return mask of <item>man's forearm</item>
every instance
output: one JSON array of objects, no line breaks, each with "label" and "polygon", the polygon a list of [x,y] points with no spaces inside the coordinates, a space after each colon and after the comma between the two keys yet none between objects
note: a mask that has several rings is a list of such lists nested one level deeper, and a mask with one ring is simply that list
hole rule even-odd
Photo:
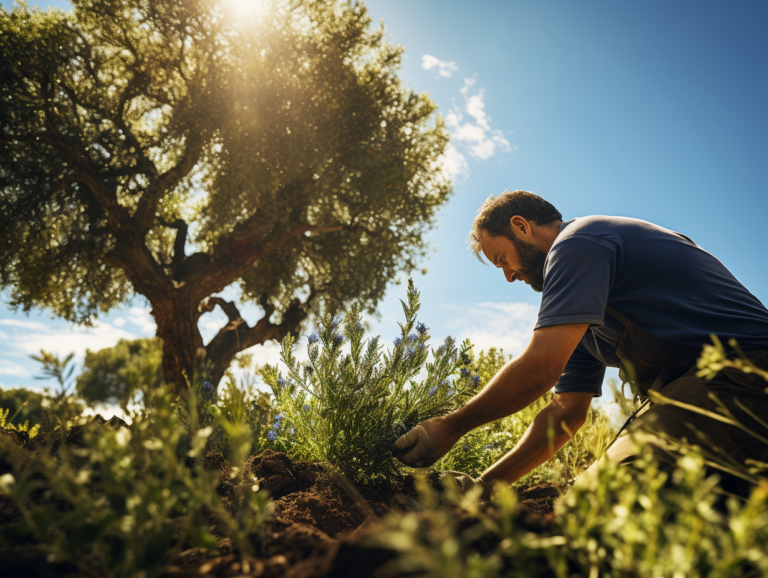
[{"label": "man's forearm", "polygon": [[[549,406],[538,414],[526,431],[518,444],[507,454],[483,473],[481,477],[485,482],[504,481],[511,484],[524,476],[551,458],[570,438],[569,433],[561,426],[562,421],[569,422],[555,408]],[[572,422],[568,428],[573,434],[581,424]]]},{"label": "man's forearm", "polygon": [[458,410],[446,417],[449,421],[454,432],[461,435],[483,425],[515,413],[527,407],[552,387],[557,379],[557,375],[542,374],[530,358],[523,355],[510,362],[499,371],[483,390]]}]

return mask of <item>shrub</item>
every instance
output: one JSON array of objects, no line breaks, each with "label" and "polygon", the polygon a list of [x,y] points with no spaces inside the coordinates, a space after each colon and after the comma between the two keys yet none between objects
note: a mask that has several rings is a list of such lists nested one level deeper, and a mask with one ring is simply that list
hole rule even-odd
[{"label": "shrub", "polygon": [[267,496],[248,480],[241,480],[237,518],[224,508],[216,491],[217,475],[202,468],[201,454],[211,429],[197,427],[195,399],[191,400],[187,413],[192,436],[188,443],[171,394],[164,386],[154,391],[144,391],[142,398],[145,402],[130,410],[130,425],[99,425],[98,421],[80,427],[81,442],[71,447],[64,440],[71,441],[74,431],[65,426],[49,435],[48,443],[32,453],[8,447],[2,452],[14,469],[0,478],[0,492],[11,498],[22,515],[16,524],[4,527],[0,538],[6,545],[32,539],[43,545],[49,562],[66,562],[78,568],[79,575],[118,576],[157,575],[160,566],[170,560],[189,539],[200,547],[214,548],[218,545],[212,533],[228,536],[242,556],[251,555],[260,542],[264,524],[272,508]]},{"label": "shrub", "polygon": [[[390,445],[397,437],[421,421],[453,411],[467,398],[478,379],[470,370],[469,343],[465,342],[458,351],[450,336],[429,356],[428,342],[430,337],[426,325],[417,322],[420,295],[409,280],[407,302],[401,301],[406,321],[400,324],[401,334],[394,342],[394,348],[382,354],[379,337],[363,340],[363,327],[358,310],[353,310],[344,319],[327,316],[320,326],[318,333],[309,337],[308,362],[300,364],[294,354],[294,339],[289,336],[283,340],[282,358],[286,371],[285,377],[276,367],[266,366],[262,372],[265,381],[272,387],[278,411],[269,434],[270,441],[297,457],[326,461],[337,467],[352,480],[362,483],[392,482],[401,466],[391,454]],[[350,353],[341,353],[345,343]]]}]

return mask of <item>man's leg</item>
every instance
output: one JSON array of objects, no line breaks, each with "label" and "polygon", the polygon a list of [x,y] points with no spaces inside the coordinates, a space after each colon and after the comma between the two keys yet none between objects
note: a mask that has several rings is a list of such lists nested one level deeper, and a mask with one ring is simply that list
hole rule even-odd
[{"label": "man's leg", "polygon": [[[742,464],[747,458],[768,464],[768,445],[738,427],[672,404],[652,404],[629,427],[630,432],[641,431],[648,434],[642,438],[645,443],[650,443],[654,453],[663,464],[672,467],[678,454],[674,445],[681,443],[699,446],[703,452],[715,462],[725,465]],[[717,415],[722,415],[717,402],[710,398],[709,393],[715,394],[720,402],[731,412],[737,421],[753,432],[768,439],[768,429],[748,413],[768,424],[768,395],[764,392],[768,383],[760,377],[731,369],[724,370],[708,383],[696,377],[693,369],[684,376],[670,383],[660,393],[666,398],[703,409]],[[622,464],[630,464],[635,460],[634,445],[629,434],[619,438],[608,450],[603,458]],[[598,466],[597,461],[580,478],[590,479]],[[755,358],[757,366],[765,365],[765,359]],[[746,407],[749,412],[745,412],[741,407]]]}]

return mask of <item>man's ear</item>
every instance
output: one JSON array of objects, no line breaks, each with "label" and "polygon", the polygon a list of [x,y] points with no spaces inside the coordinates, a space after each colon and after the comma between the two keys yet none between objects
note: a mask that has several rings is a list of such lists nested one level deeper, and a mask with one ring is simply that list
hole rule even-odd
[{"label": "man's ear", "polygon": [[530,223],[524,218],[518,215],[514,215],[510,220],[510,225],[511,229],[516,236],[520,239],[528,239],[532,236],[532,231]]}]

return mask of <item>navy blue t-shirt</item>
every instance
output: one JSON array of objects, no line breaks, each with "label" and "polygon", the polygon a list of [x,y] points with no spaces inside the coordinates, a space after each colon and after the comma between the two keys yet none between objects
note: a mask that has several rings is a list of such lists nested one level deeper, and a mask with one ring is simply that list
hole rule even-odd
[{"label": "navy blue t-shirt", "polygon": [[697,349],[710,342],[710,334],[714,333],[725,343],[733,336],[745,351],[768,348],[768,311],[758,299],[747,290],[719,260],[685,236],[645,221],[622,217],[590,216],[566,221],[546,258],[542,299],[536,328],[573,323],[589,323],[590,327],[569,360],[554,392],[590,392],[600,396],[606,366],[619,367],[619,360],[615,354],[624,326],[606,312],[606,304],[610,304],[638,325],[655,336]]}]

